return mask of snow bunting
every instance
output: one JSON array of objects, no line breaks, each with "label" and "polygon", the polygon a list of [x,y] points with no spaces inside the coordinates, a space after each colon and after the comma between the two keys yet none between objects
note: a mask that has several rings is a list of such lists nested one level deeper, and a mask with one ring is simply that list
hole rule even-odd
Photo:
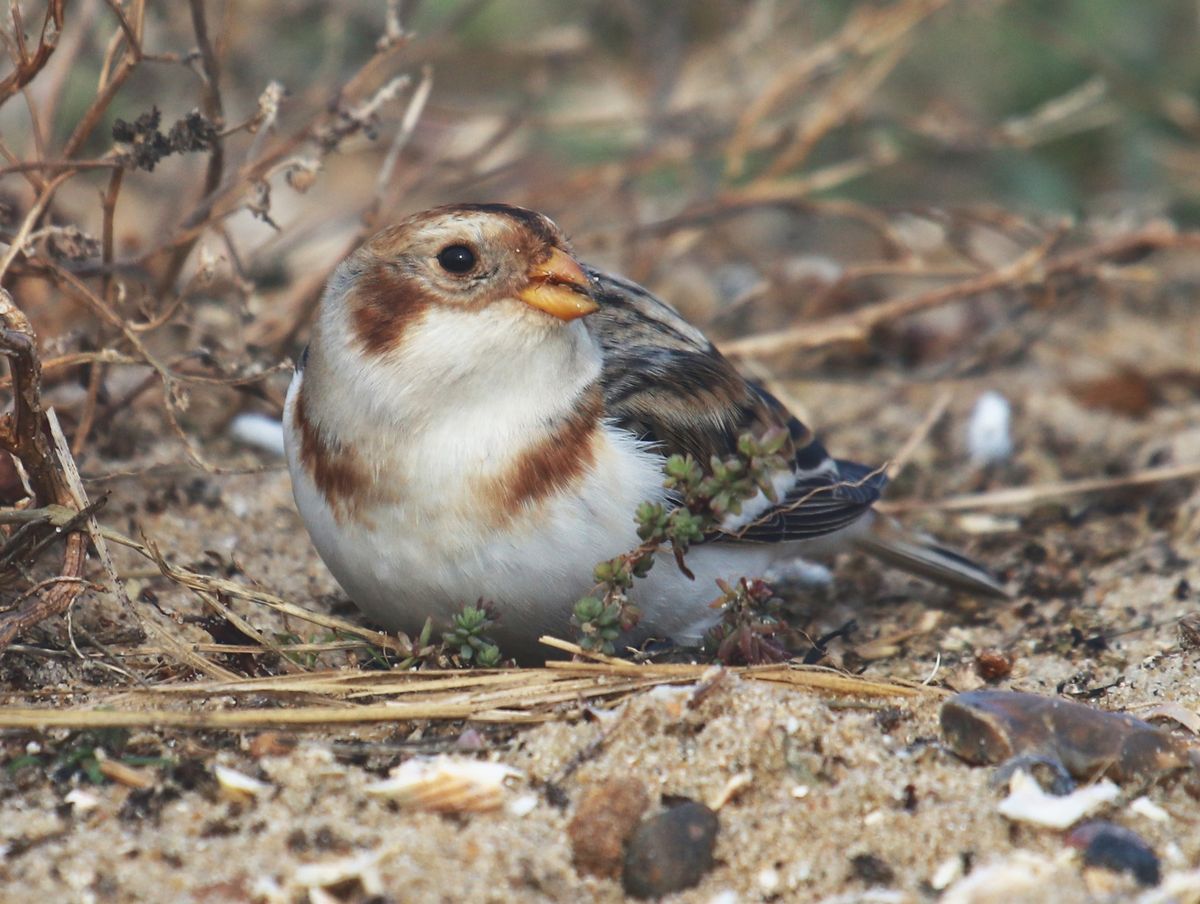
[{"label": "snow bunting", "polygon": [[672,562],[661,562],[630,594],[643,615],[630,643],[651,635],[694,645],[719,616],[709,605],[720,594],[715,581],[757,576],[782,561],[856,547],[915,574],[968,591],[1003,597],[1005,590],[980,566],[871,512],[886,480],[878,470],[832,458],[811,432],[760,386],[742,377],[700,332],[643,287],[579,264],[556,224],[534,211],[498,204],[459,204],[420,213],[372,237],[334,271],[287,397],[283,424],[295,500],[319,554],[351,599],[386,628],[419,631],[427,616],[444,623],[464,605],[490,599],[501,615],[495,638],[508,655],[535,656],[539,634],[567,635],[573,603],[592,590],[594,565],[639,545],[633,512],[643,500],[671,503],[663,475],[664,456],[688,452],[701,462],[734,453],[739,435],[783,427],[789,434],[785,467],[774,479],[778,505],[761,495],[686,557],[691,578]]}]

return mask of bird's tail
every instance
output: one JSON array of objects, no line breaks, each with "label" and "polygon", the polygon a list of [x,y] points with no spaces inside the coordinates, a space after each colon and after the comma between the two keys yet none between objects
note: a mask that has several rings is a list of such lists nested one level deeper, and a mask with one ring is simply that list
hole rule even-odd
[{"label": "bird's tail", "polygon": [[907,531],[891,518],[877,513],[868,528],[856,533],[852,541],[861,550],[887,564],[942,585],[967,592],[994,598],[1010,598],[1010,594],[993,575],[982,566],[963,555],[939,545],[931,537]]}]

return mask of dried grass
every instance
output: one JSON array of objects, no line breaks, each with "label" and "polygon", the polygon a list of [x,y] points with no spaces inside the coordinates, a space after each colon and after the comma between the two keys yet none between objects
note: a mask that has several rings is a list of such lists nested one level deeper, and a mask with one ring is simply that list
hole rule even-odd
[{"label": "dried grass", "polygon": [[[238,680],[161,683],[140,691],[116,692],[91,688],[86,706],[44,708],[6,707],[0,710],[0,728],[100,728],[123,727],[262,728],[427,720],[456,720],[508,724],[523,724],[579,717],[592,704],[614,705],[633,693],[661,685],[690,685],[711,677],[712,667],[701,664],[639,664],[604,656],[593,662],[548,662],[547,667],[513,670],[479,670],[383,672],[379,671],[326,671]],[[731,668],[729,675],[825,694],[865,697],[904,698],[945,693],[937,689],[900,682],[873,680],[814,666],[773,665]],[[185,702],[221,700],[219,708],[167,708],[145,704],[165,697]],[[581,656],[592,656],[573,644],[551,638],[542,639],[549,647]],[[287,705],[298,697],[327,699],[327,705]]]}]

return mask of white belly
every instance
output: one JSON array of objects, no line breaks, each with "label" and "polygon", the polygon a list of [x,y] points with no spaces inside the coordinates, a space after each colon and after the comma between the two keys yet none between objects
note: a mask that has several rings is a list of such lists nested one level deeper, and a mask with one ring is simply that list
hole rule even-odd
[{"label": "white belly", "polygon": [[[547,651],[536,642],[543,633],[571,638],[570,618],[575,601],[593,591],[593,566],[638,545],[634,512],[640,501],[662,499],[662,459],[620,431],[610,431],[592,469],[571,493],[547,499],[531,516],[501,530],[454,501],[454,473],[434,474],[417,486],[410,474],[378,475],[405,487],[400,500],[339,521],[299,461],[292,411],[301,376],[290,387],[283,422],[295,500],[319,554],[347,594],[374,620],[386,628],[416,634],[430,616],[437,631],[444,630],[453,614],[480,599],[493,601],[502,617],[493,635],[505,654],[536,659]],[[686,561],[696,577],[693,581],[679,571],[671,555],[663,555],[647,578],[637,582],[632,595],[643,617],[631,641],[648,636],[669,637],[681,643],[696,643],[719,615],[708,606],[720,593],[715,580],[760,575],[781,550],[755,545],[734,547],[714,545],[695,548]],[[440,456],[428,449],[419,453],[423,472],[438,460],[455,461],[455,455]]]}]

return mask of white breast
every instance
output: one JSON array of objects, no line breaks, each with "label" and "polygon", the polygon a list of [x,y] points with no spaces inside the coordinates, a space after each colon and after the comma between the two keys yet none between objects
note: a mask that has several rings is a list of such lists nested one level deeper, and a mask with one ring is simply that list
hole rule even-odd
[{"label": "white breast", "polygon": [[[461,607],[481,599],[493,601],[502,615],[495,637],[507,655],[539,656],[537,638],[545,632],[569,638],[573,602],[592,591],[594,565],[637,546],[634,512],[641,501],[663,499],[661,459],[620,428],[605,426],[594,464],[573,492],[548,498],[525,517],[500,530],[478,499],[463,498],[463,462],[476,461],[490,450],[475,447],[477,437],[489,435],[483,424],[478,431],[447,431],[428,424],[418,437],[397,438],[392,455],[377,467],[376,479],[395,483],[398,499],[339,522],[300,462],[293,412],[304,374],[298,372],[289,389],[283,423],[295,499],[319,554],[350,597],[377,622],[389,629],[418,633],[428,616],[442,629]],[[670,555],[662,556],[649,576],[635,587],[634,600],[644,614],[637,635],[670,637],[680,642],[696,642],[718,616],[707,605],[720,594],[714,580],[761,574],[773,557],[770,547],[698,547],[687,559],[695,581],[681,574]]]}]

